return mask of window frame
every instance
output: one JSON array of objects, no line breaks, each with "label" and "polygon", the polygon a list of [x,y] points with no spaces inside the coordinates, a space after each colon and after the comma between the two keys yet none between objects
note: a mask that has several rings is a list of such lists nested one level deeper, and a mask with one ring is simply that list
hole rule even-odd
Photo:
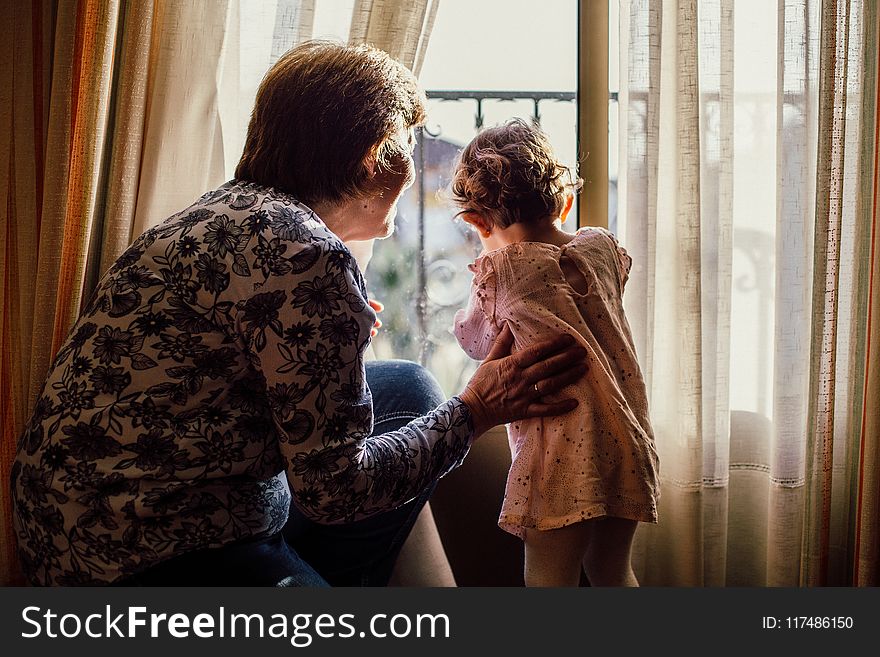
[{"label": "window frame", "polygon": [[608,171],[609,113],[609,2],[614,0],[578,0],[578,30],[577,45],[578,57],[577,110],[578,121],[577,152],[579,160],[579,173],[584,182],[578,205],[577,226],[591,226],[608,227],[608,195],[609,175]]}]

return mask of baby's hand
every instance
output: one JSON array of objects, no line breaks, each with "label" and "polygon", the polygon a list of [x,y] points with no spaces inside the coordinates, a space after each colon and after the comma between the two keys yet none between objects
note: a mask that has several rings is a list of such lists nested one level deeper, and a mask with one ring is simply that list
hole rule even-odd
[{"label": "baby's hand", "polygon": [[[368,304],[378,313],[384,311],[384,305],[380,302],[373,299],[368,299]],[[377,317],[376,321],[371,329],[370,334],[371,337],[375,337],[378,333],[378,329],[382,326],[381,320]]]}]

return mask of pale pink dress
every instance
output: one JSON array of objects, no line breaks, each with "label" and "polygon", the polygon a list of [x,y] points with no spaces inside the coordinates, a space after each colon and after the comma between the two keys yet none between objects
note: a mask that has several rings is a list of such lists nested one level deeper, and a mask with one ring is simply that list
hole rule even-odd
[{"label": "pale pink dress", "polygon": [[[594,228],[581,229],[569,243],[561,247],[539,242],[521,242],[482,254],[470,268],[475,273],[469,307],[455,315],[454,332],[462,348],[474,359],[484,359],[503,325],[508,322],[515,339],[515,351],[558,332],[571,333],[588,351],[589,369],[584,379],[562,391],[556,398],[574,397],[580,401],[577,410],[562,416],[516,422],[507,426],[512,460],[498,526],[522,538],[524,528],[553,529],[591,518],[610,516],[646,522],[657,522],[658,462],[649,418],[645,386],[622,304],[622,294],[632,261],[610,232]],[[586,280],[586,293],[580,294],[566,281],[559,259],[568,258]]]}]

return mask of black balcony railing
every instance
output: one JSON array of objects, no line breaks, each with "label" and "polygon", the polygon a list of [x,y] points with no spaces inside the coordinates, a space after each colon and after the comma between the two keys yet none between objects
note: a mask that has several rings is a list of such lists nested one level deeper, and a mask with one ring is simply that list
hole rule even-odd
[{"label": "black balcony railing", "polygon": [[540,116],[539,106],[542,101],[553,101],[572,102],[576,100],[576,92],[546,91],[474,91],[454,90],[452,91],[426,91],[427,98],[445,101],[457,101],[472,100],[476,102],[475,127],[478,130],[482,128],[484,123],[484,116],[482,110],[482,103],[487,100],[500,101],[508,101],[527,100],[532,101],[534,110],[531,118],[540,124]]}]

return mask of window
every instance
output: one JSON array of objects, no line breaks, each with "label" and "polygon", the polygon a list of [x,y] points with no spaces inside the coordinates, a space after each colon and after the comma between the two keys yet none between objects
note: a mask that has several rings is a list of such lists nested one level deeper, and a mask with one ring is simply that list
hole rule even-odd
[{"label": "window", "polygon": [[[538,117],[559,156],[568,166],[575,166],[578,159],[578,108],[575,101],[578,82],[578,3],[570,0],[547,0],[539,5],[527,0],[444,0],[440,6],[419,80],[429,95],[429,118],[415,151],[417,181],[400,202],[395,235],[377,242],[366,273],[370,295],[386,304],[381,316],[384,326],[372,344],[377,358],[403,358],[422,363],[435,374],[447,394],[459,393],[477,365],[462,352],[451,332],[453,313],[467,303],[471,276],[466,266],[480,254],[480,241],[464,222],[452,219],[456,211],[436,193],[447,186],[455,157],[481,126],[491,126],[513,117]],[[577,208],[563,227],[570,231],[576,229]],[[600,92],[607,98],[607,87]]]}]

